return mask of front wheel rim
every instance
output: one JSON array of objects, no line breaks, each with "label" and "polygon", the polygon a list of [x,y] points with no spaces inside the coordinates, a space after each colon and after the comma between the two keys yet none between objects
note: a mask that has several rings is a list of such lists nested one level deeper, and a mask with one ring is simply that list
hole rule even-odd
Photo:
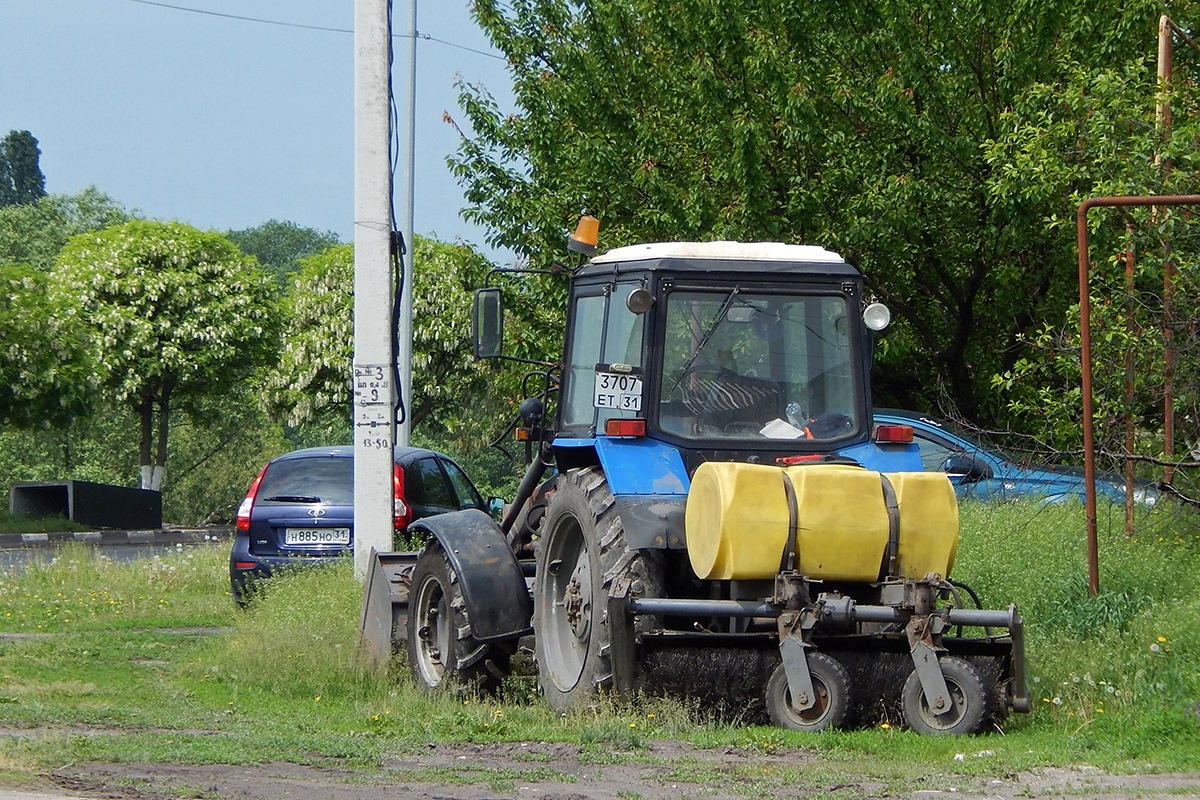
[{"label": "front wheel rim", "polygon": [[416,666],[427,686],[437,686],[444,676],[450,643],[450,629],[449,608],[440,582],[432,576],[428,576],[419,586],[415,598],[416,617],[409,622],[417,625]]}]

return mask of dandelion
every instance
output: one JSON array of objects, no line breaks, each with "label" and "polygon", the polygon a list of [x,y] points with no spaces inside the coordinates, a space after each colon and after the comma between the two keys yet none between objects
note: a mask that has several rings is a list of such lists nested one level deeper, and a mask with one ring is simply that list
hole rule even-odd
[{"label": "dandelion", "polygon": [[884,722],[880,725],[881,729],[886,730],[890,730],[891,727],[889,723]]},{"label": "dandelion", "polygon": [[1055,696],[1051,702],[1057,706],[1061,706],[1063,702],[1061,696]]},{"label": "dandelion", "polygon": [[1150,645],[1150,651],[1155,653],[1160,652],[1161,648],[1158,643],[1154,643]]},{"label": "dandelion", "polygon": [[635,722],[631,722],[628,726],[632,729],[637,727],[637,723]]},{"label": "dandelion", "polygon": [[317,703],[318,702],[321,700],[321,695],[316,695],[314,699]]},{"label": "dandelion", "polygon": [[1167,642],[1167,638],[1161,635],[1157,637],[1157,642],[1164,644]]}]

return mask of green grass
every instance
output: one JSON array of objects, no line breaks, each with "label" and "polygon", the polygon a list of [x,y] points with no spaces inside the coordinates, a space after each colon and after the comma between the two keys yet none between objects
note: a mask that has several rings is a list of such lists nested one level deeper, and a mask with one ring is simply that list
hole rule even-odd
[{"label": "green grass", "polygon": [[[972,585],[990,608],[1017,602],[1026,621],[1035,713],[1010,717],[1004,733],[966,739],[926,738],[885,726],[813,737],[773,728],[706,721],[693,703],[652,698],[632,705],[607,699],[592,710],[559,716],[537,699],[528,675],[512,678],[504,702],[422,694],[411,686],[403,662],[383,671],[371,669],[357,651],[357,627],[361,593],[348,560],[329,568],[298,572],[273,581],[266,597],[239,611],[228,596],[227,545],[200,545],[160,558],[116,565],[85,545],[65,547],[19,573],[0,576],[0,727],[27,729],[28,736],[0,736],[0,783],[16,781],[56,764],[91,761],[256,764],[279,760],[356,767],[371,776],[401,754],[419,752],[431,742],[567,742],[580,747],[584,763],[654,763],[654,741],[669,739],[769,756],[801,750],[814,756],[800,765],[789,759],[752,759],[724,769],[706,763],[679,774],[745,782],[749,795],[772,796],[784,787],[836,785],[848,774],[867,776],[887,788],[913,787],[911,763],[945,775],[1001,776],[1038,766],[1090,764],[1112,771],[1194,770],[1200,747],[1200,669],[1200,547],[1194,519],[1164,508],[1139,521],[1138,534],[1126,540],[1117,511],[1102,509],[1100,534],[1101,596],[1088,597],[1083,512],[1080,506],[964,505],[955,577]],[[473,770],[464,779],[500,790],[554,771],[554,763],[532,758],[522,770]]]},{"label": "green grass", "polygon": [[1126,537],[1120,508],[1104,504],[1098,510],[1099,595],[1091,597],[1087,587],[1087,546],[1082,508],[1075,504],[1045,507],[1024,505],[964,505],[961,510],[963,530],[955,576],[982,589],[987,606],[1016,601],[1027,624],[1032,697],[1038,707],[1032,718],[1012,720],[1011,730],[1049,737],[1083,752],[1102,749],[1110,759],[1134,761],[1151,756],[1162,745],[1162,761],[1178,767],[1194,765],[1200,749],[1200,671],[1195,666],[1200,649],[1200,543],[1196,516],[1168,507],[1138,518],[1132,537]]},{"label": "green grass", "polygon": [[61,516],[37,517],[24,514],[13,514],[6,511],[0,511],[0,533],[36,533],[82,531],[91,529]]}]

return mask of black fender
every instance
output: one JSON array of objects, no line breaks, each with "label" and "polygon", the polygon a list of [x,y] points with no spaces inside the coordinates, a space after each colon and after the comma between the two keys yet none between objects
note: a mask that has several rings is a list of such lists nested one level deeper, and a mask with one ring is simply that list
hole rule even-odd
[{"label": "black fender", "polygon": [[490,516],[478,509],[469,509],[422,518],[409,527],[411,532],[422,532],[438,542],[445,551],[461,587],[474,637],[482,642],[517,637],[531,632],[532,602],[520,565],[512,551],[501,528]]}]

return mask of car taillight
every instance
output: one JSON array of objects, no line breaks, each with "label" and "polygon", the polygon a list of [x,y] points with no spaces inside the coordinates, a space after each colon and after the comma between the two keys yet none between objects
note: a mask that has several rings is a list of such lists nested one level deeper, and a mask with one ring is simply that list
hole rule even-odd
[{"label": "car taillight", "polygon": [[248,531],[250,527],[250,516],[256,494],[267,468],[265,465],[258,475],[254,480],[246,496],[239,507],[236,518],[236,529],[239,531]]},{"label": "car taillight", "polygon": [[394,467],[393,479],[394,491],[394,530],[400,530],[405,528],[409,521],[410,511],[403,499],[404,495],[404,474],[401,466],[397,463]]}]

